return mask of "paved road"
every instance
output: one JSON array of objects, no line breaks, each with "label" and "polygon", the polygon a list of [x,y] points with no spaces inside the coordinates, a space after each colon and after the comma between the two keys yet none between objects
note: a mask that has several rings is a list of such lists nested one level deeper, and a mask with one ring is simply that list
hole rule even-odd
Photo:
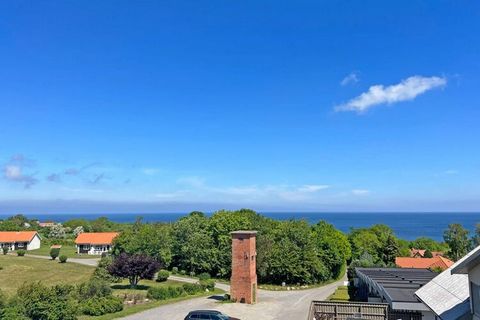
[{"label": "paved road", "polygon": [[[343,284],[343,280],[322,287],[307,290],[287,291],[273,291],[259,290],[258,295],[258,303],[254,305],[250,305],[234,303],[218,303],[219,297],[212,296],[208,297],[197,298],[163,306],[145,311],[121,319],[130,320],[183,320],[186,315],[189,311],[197,309],[215,309],[223,312],[231,316],[239,318],[243,320],[271,320],[275,319],[284,320],[306,320],[310,304],[312,300],[323,300],[333,293],[336,287]],[[171,277],[172,280],[191,282],[195,282],[195,280],[176,277]],[[229,286],[224,284],[218,284],[218,287],[229,292]]]},{"label": "paved road", "polygon": [[[97,263],[101,260],[98,258],[88,258],[83,259],[75,258],[68,258],[67,262],[70,262],[85,265],[95,267],[99,264]],[[51,260],[51,257],[47,256],[28,254],[26,254],[25,256],[35,258]]]}]

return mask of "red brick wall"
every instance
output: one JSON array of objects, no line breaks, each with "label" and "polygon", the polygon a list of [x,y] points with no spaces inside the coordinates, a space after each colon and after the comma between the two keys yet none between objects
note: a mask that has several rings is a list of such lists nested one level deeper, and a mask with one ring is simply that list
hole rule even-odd
[{"label": "red brick wall", "polygon": [[231,298],[235,301],[251,304],[256,302],[256,293],[253,292],[257,286],[256,265],[256,238],[255,234],[232,234],[232,265],[231,288]]}]

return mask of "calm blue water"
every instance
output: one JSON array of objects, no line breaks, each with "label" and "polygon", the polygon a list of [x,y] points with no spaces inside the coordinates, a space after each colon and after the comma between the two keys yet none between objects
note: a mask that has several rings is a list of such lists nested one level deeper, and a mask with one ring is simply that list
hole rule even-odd
[{"label": "calm blue water", "polygon": [[[282,220],[294,218],[301,219],[305,219],[312,223],[315,223],[321,220],[325,220],[344,232],[348,232],[350,228],[367,227],[379,223],[385,224],[391,227],[395,232],[397,236],[404,239],[411,240],[421,236],[426,236],[438,240],[442,240],[443,232],[450,223],[460,223],[472,232],[475,228],[475,224],[480,222],[480,213],[273,213],[263,212],[262,214],[273,218]],[[32,219],[38,219],[42,221],[49,220],[60,222],[75,218],[93,219],[104,216],[115,222],[134,222],[137,216],[141,216],[145,222],[171,222],[176,220],[186,214],[182,213],[166,213],[156,214],[152,213],[140,214],[133,214],[123,213],[121,214],[37,214],[27,215]],[[0,215],[1,220],[9,215]]]}]

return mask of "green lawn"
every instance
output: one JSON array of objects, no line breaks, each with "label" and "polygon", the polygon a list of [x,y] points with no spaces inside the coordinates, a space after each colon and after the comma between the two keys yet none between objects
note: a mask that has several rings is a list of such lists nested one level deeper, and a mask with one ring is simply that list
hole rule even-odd
[{"label": "green lawn", "polygon": [[349,301],[350,299],[348,288],[347,286],[339,286],[336,290],[328,299],[328,300],[337,301]]},{"label": "green lawn", "polygon": [[41,281],[48,285],[52,285],[62,283],[76,284],[86,281],[90,278],[94,270],[93,267],[68,262],[63,264],[58,262],[58,260],[53,261],[35,258],[30,258],[26,256],[22,257],[11,255],[0,255],[0,289],[8,294],[14,294],[18,288],[25,282]]},{"label": "green lawn", "polygon": [[[62,245],[62,247],[60,250],[60,255],[65,255],[70,258],[100,258],[100,256],[92,255],[85,255],[87,254],[78,255],[76,249],[74,245]],[[41,249],[31,250],[26,253],[28,254],[33,254],[37,255],[50,256],[50,245],[41,245]]]}]

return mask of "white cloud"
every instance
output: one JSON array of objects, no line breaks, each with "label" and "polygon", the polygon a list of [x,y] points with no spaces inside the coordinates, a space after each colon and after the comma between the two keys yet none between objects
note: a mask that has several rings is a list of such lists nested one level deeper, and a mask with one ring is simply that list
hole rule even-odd
[{"label": "white cloud", "polygon": [[197,176],[191,176],[189,177],[183,177],[177,180],[177,183],[183,185],[189,186],[195,188],[201,188],[205,187],[205,179]]},{"label": "white cloud", "polygon": [[304,185],[301,187],[299,187],[297,191],[302,192],[306,192],[308,193],[315,192],[327,189],[331,186],[328,185]]},{"label": "white cloud", "polygon": [[37,183],[38,179],[35,178],[35,174],[24,174],[24,168],[32,165],[33,161],[24,157],[23,155],[14,155],[10,160],[3,168],[3,175],[5,180],[9,181],[23,184],[24,188],[27,189],[31,187]]},{"label": "white cloud", "polygon": [[388,86],[380,85],[371,86],[367,92],[365,92],[346,103],[335,107],[335,111],[349,111],[364,112],[374,106],[382,104],[391,104],[403,101],[413,100],[417,96],[437,87],[442,87],[446,85],[447,81],[446,77],[438,77],[434,76],[430,77],[413,76],[403,80],[397,84]]},{"label": "white cloud", "polygon": [[353,72],[352,72],[345,77],[344,77],[340,83],[343,86],[350,85],[348,84],[353,84],[359,82],[359,79],[357,73]]},{"label": "white cloud", "polygon": [[365,189],[354,189],[353,191],[352,189],[352,194],[357,195],[366,195],[370,193],[370,191]]}]

